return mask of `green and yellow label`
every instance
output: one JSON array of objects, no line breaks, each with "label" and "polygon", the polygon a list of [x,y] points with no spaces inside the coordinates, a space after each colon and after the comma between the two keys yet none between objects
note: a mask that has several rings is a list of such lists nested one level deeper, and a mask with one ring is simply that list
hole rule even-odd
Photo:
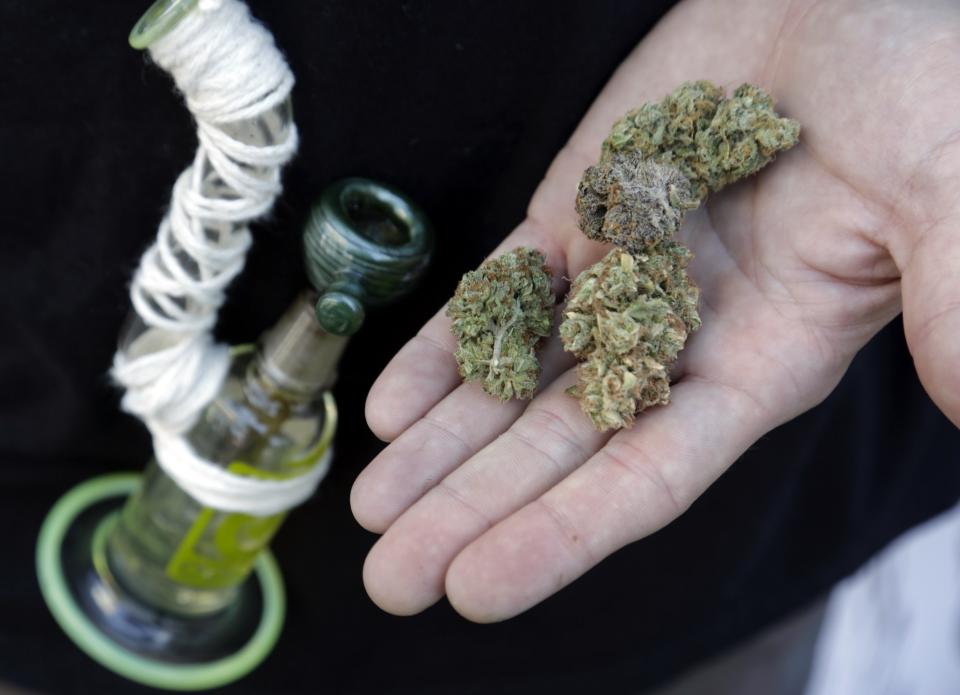
[{"label": "green and yellow label", "polygon": [[[222,589],[238,584],[248,575],[261,551],[266,548],[286,516],[286,512],[265,516],[254,516],[242,513],[227,513],[204,507],[166,566],[166,575],[174,581],[197,589]],[[329,417],[324,432],[315,446],[301,458],[288,462],[283,471],[264,471],[242,461],[233,461],[226,469],[234,474],[266,480],[283,480],[301,475],[318,463],[329,447],[333,433],[333,422]]]}]

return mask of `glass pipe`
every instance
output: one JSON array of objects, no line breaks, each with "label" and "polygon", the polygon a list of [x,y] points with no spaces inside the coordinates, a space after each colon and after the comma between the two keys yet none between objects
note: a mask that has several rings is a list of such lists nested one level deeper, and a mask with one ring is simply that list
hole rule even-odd
[{"label": "glass pipe", "polygon": [[[44,522],[37,545],[37,572],[44,599],[66,634],[92,658],[122,676],[144,684],[180,690],[221,686],[246,674],[268,655],[283,625],[284,601],[280,571],[266,548],[286,514],[245,514],[201,504],[152,461],[143,476],[108,474],[83,483],[61,497]],[[234,349],[229,372],[216,396],[184,436],[198,455],[234,474],[264,480],[282,480],[308,472],[316,477],[329,462],[337,415],[331,389],[341,353],[371,308],[394,301],[410,289],[426,267],[432,250],[432,234],[423,214],[398,191],[365,179],[350,179],[328,186],[311,212],[304,233],[304,256],[312,290],[303,293],[257,346]],[[128,359],[166,349],[177,342],[178,332],[163,318],[186,311],[202,320],[210,316],[190,298],[171,294],[149,301],[150,325],[134,315],[121,336],[121,349]],[[293,128],[288,100],[258,117],[217,126],[233,139],[249,146],[284,143]],[[198,4],[198,0],[158,0],[131,33],[130,43],[142,49],[170,30]],[[242,198],[219,174],[203,151],[191,171],[193,188],[222,205]],[[232,222],[207,221],[188,230],[223,245],[246,242],[242,219]],[[175,242],[168,259],[195,281],[209,281],[212,271],[201,267]],[[259,179],[272,176],[271,170],[247,166],[242,173]]]},{"label": "glass pipe", "polygon": [[[410,289],[426,266],[432,249],[432,235],[423,213],[397,191],[366,179],[348,179],[326,188],[310,215],[304,234],[306,269],[314,289],[301,295],[255,348],[234,349],[230,371],[216,398],[203,410],[184,438],[199,456],[233,474],[267,480],[285,480],[327,463],[337,415],[331,388],[339,359],[350,337],[364,322],[366,309],[393,301]],[[257,516],[203,506],[153,461],[148,465],[140,485],[121,510],[98,525],[91,540],[91,570],[73,573],[81,578],[77,591],[89,617],[117,642],[138,653],[166,660],[195,662],[213,658],[228,647],[246,579],[285,517],[285,513]],[[120,349],[127,359],[136,359],[177,343],[180,333],[164,319],[181,312],[203,319],[211,311],[188,294],[139,295],[155,316],[145,321],[134,313],[121,334]],[[256,117],[216,125],[229,137],[246,146],[265,147],[285,142],[293,126],[291,102],[287,99]],[[130,44],[143,49],[168,32],[198,5],[197,0],[158,0],[131,31]],[[217,171],[206,151],[201,150],[188,175],[203,197],[223,204],[243,198]],[[201,219],[194,231],[221,248],[244,242],[246,221]],[[214,271],[201,267],[177,240],[171,239],[171,255],[178,268],[162,267],[170,274],[184,273],[196,282],[209,282]],[[249,176],[268,181],[274,170],[236,163]]]},{"label": "glass pipe", "polygon": [[[200,456],[235,471],[256,468],[260,477],[280,478],[294,475],[313,464],[323,454],[335,425],[335,407],[330,396],[323,397],[320,385],[293,378],[315,352],[334,362],[345,341],[315,330],[302,316],[308,300],[301,298],[256,354],[246,350],[236,354],[221,395],[203,413],[186,438]],[[143,486],[127,505],[105,548],[108,562],[100,562],[105,581],[119,581],[130,593],[158,608],[185,615],[215,611],[232,601],[238,583],[246,576],[260,547],[266,544],[281,519],[255,520],[218,516],[195,502],[152,462],[145,473]],[[260,116],[217,125],[231,139],[248,146],[263,147],[285,142],[292,126],[292,109],[289,97]],[[170,347],[179,340],[179,332],[132,313],[121,335],[120,350],[130,360]],[[144,15],[131,32],[130,44],[143,49],[164,35],[197,6],[196,0],[159,0]],[[203,197],[212,201],[235,201],[242,197],[215,169],[207,152],[202,150],[191,168]],[[218,248],[243,242],[246,221],[202,219],[200,233]],[[200,267],[175,238],[171,238],[171,252],[179,270],[199,282],[210,280],[210,271]],[[162,297],[160,302],[143,297],[160,317],[170,318],[163,301],[193,316],[205,310],[189,294]],[[233,162],[247,175],[267,181],[272,169]],[[213,566],[227,557],[234,558],[229,568]],[[191,543],[171,545],[186,532]],[[179,584],[168,581],[172,577],[186,580]],[[169,274],[173,274],[161,259],[160,266]]]},{"label": "glass pipe", "polygon": [[[319,463],[328,450],[336,426],[336,407],[327,387],[332,384],[336,366],[347,338],[322,331],[314,315],[315,293],[303,293],[274,328],[266,334],[259,349],[236,349],[231,369],[219,396],[206,409],[186,437],[196,453],[236,474],[276,480],[297,476]],[[221,610],[235,598],[238,585],[247,577],[260,551],[267,545],[286,514],[282,513],[261,517],[206,508],[179,487],[154,461],[149,464],[141,488],[128,501],[106,544],[107,577],[146,604],[180,615],[201,615]]]},{"label": "glass pipe", "polygon": [[[301,294],[277,324],[265,333],[257,348],[235,349],[230,373],[217,398],[207,407],[185,437],[198,454],[236,474],[274,481],[302,474],[312,466],[323,465],[335,431],[336,409],[330,389],[349,337],[363,325],[367,309],[393,302],[412,288],[427,265],[432,249],[432,233],[423,213],[398,191],[366,179],[347,179],[329,186],[311,212],[304,233],[306,267],[313,289]],[[166,659],[210,659],[221,653],[238,618],[239,595],[256,560],[283,522],[285,513],[260,516],[218,510],[202,505],[151,461],[138,490],[128,500],[121,513],[100,526],[92,543],[93,571],[86,574],[87,614],[117,641],[132,650]]]}]

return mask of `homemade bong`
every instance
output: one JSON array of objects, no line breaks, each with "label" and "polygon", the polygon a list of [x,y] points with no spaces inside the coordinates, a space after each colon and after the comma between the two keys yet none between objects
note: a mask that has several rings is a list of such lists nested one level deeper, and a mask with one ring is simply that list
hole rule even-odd
[{"label": "homemade bong", "polygon": [[[268,655],[282,628],[285,602],[281,574],[267,547],[289,509],[309,498],[329,467],[338,410],[330,390],[341,354],[371,308],[390,303],[411,289],[430,259],[433,235],[423,213],[398,191],[366,179],[347,179],[327,187],[311,212],[304,231],[305,262],[312,289],[303,293],[256,345],[222,349],[208,338],[226,285],[241,269],[249,238],[248,221],[268,211],[279,190],[279,167],[297,147],[289,99],[292,77],[265,29],[251,22],[245,6],[237,1],[159,0],[131,32],[130,43],[139,49],[164,39],[165,58],[153,58],[172,71],[197,121],[201,146],[193,165],[179,178],[156,244],[145,254],[131,291],[135,312],[122,337],[113,375],[129,387],[124,407],[141,417],[153,433],[155,456],[143,475],[107,475],[82,483],[58,501],[43,524],[37,550],[38,575],[45,600],[67,636],[102,665],[132,680],[167,689],[190,690],[218,687],[244,676]],[[193,92],[191,59],[207,61],[196,70],[231,70],[215,63],[216,49],[193,55],[189,44],[221,30],[220,42],[250,34],[267,56],[254,64],[274,71],[255,86],[252,98],[228,104],[217,95]],[[170,378],[162,360],[172,354],[179,372]],[[230,55],[243,59],[243,48],[228,46]]]}]

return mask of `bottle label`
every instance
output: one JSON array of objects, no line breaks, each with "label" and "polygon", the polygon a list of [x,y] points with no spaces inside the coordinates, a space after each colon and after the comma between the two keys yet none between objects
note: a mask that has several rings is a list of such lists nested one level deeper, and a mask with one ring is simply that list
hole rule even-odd
[{"label": "bottle label", "polygon": [[[248,575],[261,551],[267,546],[286,516],[286,512],[263,517],[231,512],[223,512],[210,508],[203,508],[166,567],[166,575],[175,582],[198,589],[223,589],[238,584]],[[243,461],[233,461],[226,469],[235,474],[267,480],[283,480],[301,475],[319,462],[329,445],[328,437],[321,437],[317,445],[301,458],[288,463],[282,472],[260,470]]]}]

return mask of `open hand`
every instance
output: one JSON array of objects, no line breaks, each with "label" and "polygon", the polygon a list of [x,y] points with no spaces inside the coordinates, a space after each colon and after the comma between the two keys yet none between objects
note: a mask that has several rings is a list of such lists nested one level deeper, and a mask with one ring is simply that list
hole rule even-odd
[{"label": "open hand", "polygon": [[416,614],[446,594],[456,610],[475,621],[509,618],[549,596],[622,546],[656,531],[678,516],[760,436],[818,403],[835,387],[856,352],[903,308],[908,341],[924,386],[947,415],[960,424],[960,75],[960,8],[953,2],[687,0],[670,13],[621,66],[554,163],[531,201],[527,217],[494,254],[525,244],[544,251],[560,285],[603,256],[607,248],[586,239],[576,226],[574,196],[583,169],[594,163],[611,125],[630,108],[661,98],[685,80],[708,79],[731,90],[743,82],[755,83],[774,95],[779,112],[802,122],[801,143],[755,177],[715,195],[685,222],[683,239],[697,255],[690,273],[701,288],[702,329],[690,339],[676,366],[671,405],[648,410],[630,430],[599,434],[565,390],[575,382],[572,361],[553,336],[543,352],[542,390],[532,402],[498,403],[474,385],[461,385],[453,356],[454,341],[442,309],[392,360],[370,392],[366,415],[373,432],[391,443],[357,478],[351,500],[360,524],[383,535],[368,555],[363,577],[371,599],[390,613]]}]

